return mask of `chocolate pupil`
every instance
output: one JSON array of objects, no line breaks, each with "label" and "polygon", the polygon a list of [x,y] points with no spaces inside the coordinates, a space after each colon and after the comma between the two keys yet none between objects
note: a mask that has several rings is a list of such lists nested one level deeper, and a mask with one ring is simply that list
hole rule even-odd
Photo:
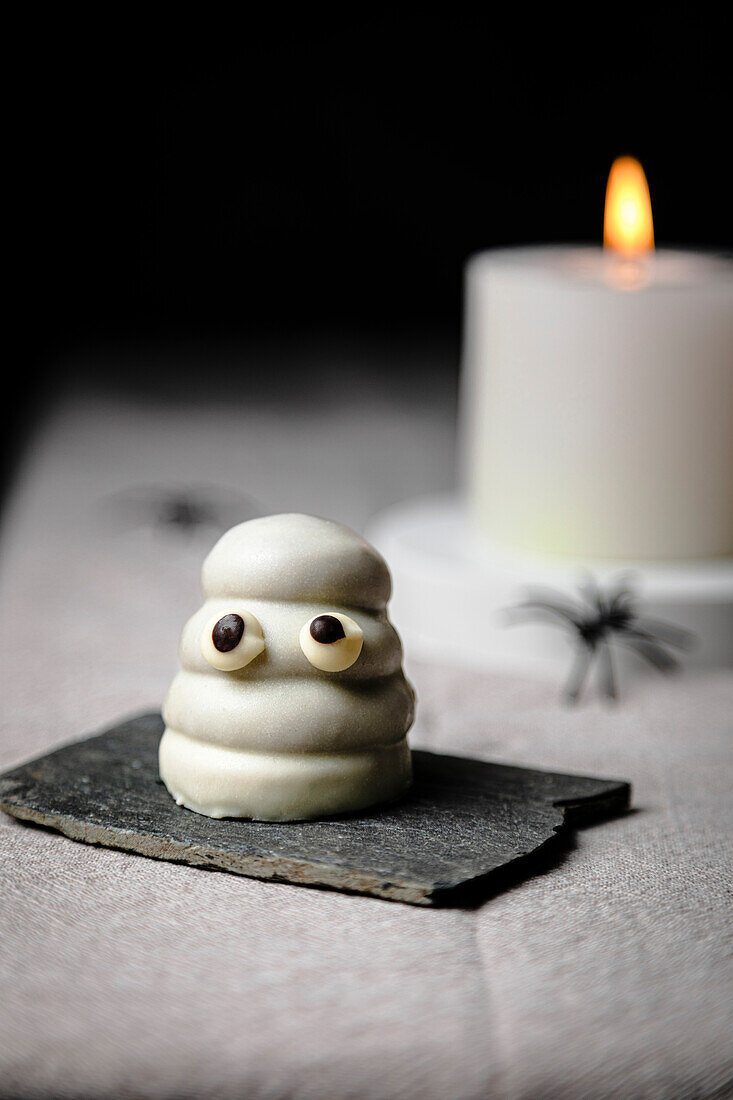
[{"label": "chocolate pupil", "polygon": [[322,615],[317,617],[311,622],[310,629],[311,636],[318,642],[324,644],[330,644],[339,640],[345,637],[345,632],[342,624],[339,619],[332,615]]},{"label": "chocolate pupil", "polygon": [[224,616],[217,622],[212,631],[212,640],[215,647],[219,652],[229,652],[237,646],[244,634],[245,628],[244,620],[240,615],[232,613]]}]

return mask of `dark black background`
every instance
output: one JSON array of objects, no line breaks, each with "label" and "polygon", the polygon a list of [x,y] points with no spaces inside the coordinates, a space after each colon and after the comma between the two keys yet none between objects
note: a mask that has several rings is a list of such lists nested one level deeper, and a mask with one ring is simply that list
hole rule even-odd
[{"label": "dark black background", "polygon": [[540,16],[528,6],[501,16],[489,5],[481,16],[394,14],[377,7],[351,7],[336,15],[278,9],[252,16],[244,7],[191,17],[120,7],[112,14],[29,16],[11,50],[18,70],[10,106],[11,221],[20,229],[21,246],[14,272],[25,320],[19,375],[26,380],[14,414],[17,421],[81,346],[120,346],[147,340],[294,339],[303,331],[394,333],[441,330],[458,343],[462,265],[467,254],[482,247],[545,240],[600,241],[605,180],[612,158],[627,151],[641,158],[649,177],[658,243],[727,247],[730,194],[730,29],[699,7],[646,14],[628,6],[600,9],[593,20],[547,7]]}]

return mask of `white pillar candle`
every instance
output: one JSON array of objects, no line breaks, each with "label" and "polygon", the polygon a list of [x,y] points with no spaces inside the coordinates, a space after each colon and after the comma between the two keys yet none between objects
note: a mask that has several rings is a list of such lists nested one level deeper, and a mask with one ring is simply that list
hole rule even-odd
[{"label": "white pillar candle", "polygon": [[467,267],[462,406],[462,439],[469,504],[476,524],[498,544],[523,551],[604,559],[699,559],[733,554],[733,265],[725,259],[685,252],[659,251],[630,262],[602,249],[549,247],[488,252],[472,258]]}]

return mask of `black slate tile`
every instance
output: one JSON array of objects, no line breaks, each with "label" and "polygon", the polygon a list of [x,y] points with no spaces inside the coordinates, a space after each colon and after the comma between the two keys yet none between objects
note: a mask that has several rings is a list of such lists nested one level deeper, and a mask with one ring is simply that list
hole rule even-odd
[{"label": "black slate tile", "polygon": [[126,721],[97,736],[70,744],[0,776],[0,808],[13,816],[55,829],[76,840],[122,849],[151,857],[219,869],[251,877],[355,892],[421,905],[457,903],[472,883],[490,884],[499,870],[546,845],[567,825],[622,812],[629,806],[630,788],[627,782],[551,773],[420,751],[414,751],[415,785],[400,803],[357,814],[313,822],[265,823],[234,819],[213,820],[177,806],[158,778],[157,748],[164,724],[158,714],[146,714]]}]

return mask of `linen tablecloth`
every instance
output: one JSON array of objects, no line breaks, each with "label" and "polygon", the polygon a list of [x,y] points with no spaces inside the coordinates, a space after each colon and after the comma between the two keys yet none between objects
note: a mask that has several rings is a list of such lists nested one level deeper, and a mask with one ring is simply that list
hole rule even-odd
[{"label": "linen tablecloth", "polygon": [[[474,909],[424,910],[367,898],[261,882],[87,846],[0,815],[0,1093],[24,1097],[324,1097],[681,1098],[724,1096],[731,1081],[731,970],[726,949],[732,675],[718,672],[634,681],[612,710],[591,699],[572,711],[561,706],[555,684],[410,662],[407,668],[420,696],[413,745],[560,770],[632,780],[635,812],[584,830],[540,873]],[[131,713],[158,707],[175,670],[177,637],[183,621],[198,606],[200,562],[217,535],[213,528],[165,524],[150,502],[159,490],[192,483],[245,491],[255,510],[309,510],[361,527],[374,510],[404,496],[449,485],[453,442],[451,409],[391,391],[387,384],[373,400],[286,413],[277,405],[172,406],[93,396],[58,403],[30,443],[6,511],[2,547],[2,724],[0,766],[4,769]]]}]

